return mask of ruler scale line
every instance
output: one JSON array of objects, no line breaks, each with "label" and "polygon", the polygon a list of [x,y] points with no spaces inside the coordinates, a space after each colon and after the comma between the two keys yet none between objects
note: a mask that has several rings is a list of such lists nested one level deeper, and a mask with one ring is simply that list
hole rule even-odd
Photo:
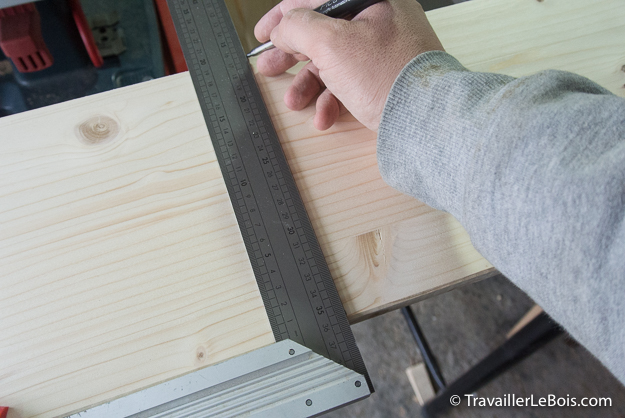
[{"label": "ruler scale line", "polygon": [[[240,57],[237,55],[233,55],[234,60],[236,61],[237,69],[241,71],[242,69],[242,65],[240,61]],[[252,95],[249,88],[246,86],[244,88],[246,92],[246,96],[251,97]],[[276,195],[272,190],[272,196],[276,201],[280,201],[281,197]],[[287,234],[286,229],[283,229],[284,237],[289,242],[289,238]],[[293,247],[289,247],[292,255],[295,259],[296,255],[293,250]],[[264,163],[263,162],[258,154],[256,154],[257,159],[260,164]],[[274,170],[278,163],[272,162],[272,167]],[[268,181],[266,181],[267,189],[271,190],[270,185]],[[225,35],[228,37],[231,44],[233,43],[231,38],[229,35]],[[312,304],[308,300],[311,311],[313,308]],[[245,66],[249,66],[247,59],[245,59]],[[302,339],[305,345],[305,335],[302,335]],[[321,334],[321,328],[318,327],[320,332]],[[299,273],[302,274],[301,268]],[[291,219],[293,219],[293,215],[291,215]],[[248,125],[248,132],[249,130],[249,123]],[[295,320],[297,321],[297,317]]]},{"label": "ruler scale line", "polygon": [[[305,342],[303,334],[300,329],[299,333],[296,329],[295,334],[295,338],[296,338],[302,342]],[[268,240],[267,244],[266,244],[268,248],[266,249],[270,252],[266,254],[276,254],[275,250],[271,245],[270,241]],[[289,296],[289,292],[288,288],[285,287],[284,293],[285,292],[287,298],[291,301],[291,297]],[[275,268],[279,275],[283,276],[279,265],[276,265]],[[258,203],[258,199],[256,199],[254,194],[251,190],[250,192],[254,198],[256,205],[256,206],[260,206]],[[256,208],[254,208],[247,207],[245,212],[253,211],[251,210],[256,210]],[[225,66],[227,65],[223,56],[221,56],[222,61]],[[233,88],[233,92],[236,97],[236,92],[234,86],[229,86]],[[230,127],[230,132],[234,132],[233,126],[231,124]],[[223,98],[219,91],[221,101],[222,103],[224,102]],[[299,328],[297,317],[295,317],[295,321]],[[226,115],[224,120],[228,121],[228,116]],[[254,132],[249,132],[249,128],[247,133],[254,134]],[[279,304],[284,305],[285,301]],[[258,215],[262,217],[262,212]],[[278,309],[282,310],[283,308],[278,307]],[[268,211],[264,211],[265,215]],[[213,35],[215,35],[214,30],[213,31]],[[267,221],[265,221],[265,224],[267,224]],[[266,229],[264,233],[267,233]],[[217,13],[219,13],[218,10]],[[206,10],[205,13],[207,12]],[[215,38],[217,37],[216,35]],[[292,301],[291,304],[292,306]]]},{"label": "ruler scale line", "polygon": [[[252,219],[246,219],[245,214],[235,213],[239,219],[238,220],[239,224],[243,224]],[[230,132],[234,132],[232,125],[229,121],[229,117],[226,113],[224,116],[224,122],[228,122]],[[221,145],[225,151],[222,152],[227,152],[226,144],[222,143],[226,141],[220,134],[219,139]],[[218,87],[215,92],[219,97],[221,103],[225,102],[224,101],[220,93]],[[270,252],[274,252],[270,242],[267,242],[268,249]],[[232,167],[232,161],[228,158],[225,163],[231,167]],[[249,242],[249,239],[247,239],[246,246],[253,248],[253,244]],[[248,173],[245,170],[244,164],[241,171],[245,172],[245,177],[249,177]],[[229,168],[229,174],[236,179],[236,175]],[[204,9],[204,13],[207,19],[210,20],[210,17],[208,15],[208,11]],[[255,200],[257,200],[252,190],[250,190],[249,193]],[[213,32],[213,36],[216,40],[217,37],[212,27],[209,28]],[[197,60],[195,60],[195,65],[196,71],[201,71],[197,66]],[[190,20],[191,19],[195,21],[195,14],[191,14]],[[275,327],[279,328],[279,324],[274,320]],[[210,63],[207,59],[207,65],[210,69]],[[242,235],[244,239],[249,238],[244,234]],[[245,213],[250,212],[248,207]],[[204,43],[200,38],[200,44]],[[273,306],[273,304],[271,303],[268,305]],[[228,65],[225,63],[224,61],[224,65]],[[265,235],[267,232],[265,229]],[[209,113],[211,113],[210,110],[209,108]],[[206,99],[210,100],[209,98]],[[212,67],[211,70],[212,73]],[[243,218],[243,222],[242,219],[240,219]],[[273,302],[273,300],[270,301]],[[234,201],[233,204],[234,206]]]},{"label": "ruler scale line", "polygon": [[168,0],[193,82],[233,208],[276,342],[287,339],[302,343],[314,351],[365,376],[369,387],[373,391],[363,360],[357,347],[343,306],[275,130],[250,66],[239,40],[223,0]]},{"label": "ruler scale line", "polygon": [[[295,337],[300,341],[305,344],[305,338],[304,333],[301,332],[301,328],[298,321],[296,315],[294,319],[299,331],[295,331]],[[269,254],[277,254],[277,251],[273,247],[270,240],[267,240],[267,250],[270,251]],[[284,291],[292,306],[292,299],[289,294],[289,290],[286,286]],[[283,277],[284,276],[278,263],[275,267],[278,274]],[[263,219],[263,214],[267,215],[268,211],[266,210],[264,211],[259,211],[259,216]],[[249,124],[246,124],[246,128],[249,134],[251,135],[255,134],[253,129],[250,133]],[[264,224],[270,224],[271,222],[275,222],[275,220],[269,220],[265,219]],[[234,86],[231,86],[235,97],[237,96],[236,89]],[[225,66],[227,64],[223,56],[221,57]],[[265,182],[268,190],[270,187],[269,182]],[[258,203],[258,199],[254,198],[256,202],[256,206],[260,206]],[[239,152],[242,156],[243,153],[239,145]],[[218,15],[222,14],[218,11],[217,11]],[[225,36],[229,38],[227,32]],[[268,235],[268,230],[264,232]],[[239,67],[237,70],[242,71]],[[250,95],[246,93],[246,97]],[[230,39],[228,42],[232,43]],[[251,195],[255,196],[254,194]]]}]

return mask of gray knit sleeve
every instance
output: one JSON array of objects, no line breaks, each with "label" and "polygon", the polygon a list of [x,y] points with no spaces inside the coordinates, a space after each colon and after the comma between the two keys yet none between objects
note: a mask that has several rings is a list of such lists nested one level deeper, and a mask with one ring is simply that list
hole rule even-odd
[{"label": "gray knit sleeve", "polygon": [[395,82],[386,104],[378,133],[378,160],[383,179],[392,186],[456,217],[467,230],[476,249],[505,275],[526,292],[571,334],[604,363],[625,384],[625,101],[585,78],[561,71],[548,71],[517,79],[502,75],[470,72],[451,56],[443,52],[429,52],[418,56],[406,66]]}]

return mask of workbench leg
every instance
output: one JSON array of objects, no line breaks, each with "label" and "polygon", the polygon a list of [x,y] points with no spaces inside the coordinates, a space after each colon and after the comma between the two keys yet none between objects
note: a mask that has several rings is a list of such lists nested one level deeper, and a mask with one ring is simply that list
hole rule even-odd
[{"label": "workbench leg", "polygon": [[410,330],[417,345],[431,381],[435,392],[438,392],[445,388],[446,385],[443,377],[435,357],[430,348],[413,312],[409,306],[406,306],[401,309]]},{"label": "workbench leg", "polygon": [[546,313],[542,312],[526,325],[519,330],[498,348],[460,377],[445,388],[437,393],[435,397],[425,404],[423,411],[423,415],[431,418],[451,407],[450,398],[454,395],[458,395],[463,402],[466,395],[472,393],[522,360],[562,333],[562,329]]}]

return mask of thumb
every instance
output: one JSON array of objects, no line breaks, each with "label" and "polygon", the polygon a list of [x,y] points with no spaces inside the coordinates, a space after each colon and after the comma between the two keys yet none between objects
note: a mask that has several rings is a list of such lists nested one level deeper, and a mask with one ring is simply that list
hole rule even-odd
[{"label": "thumb", "polygon": [[313,61],[324,53],[328,51],[328,47],[337,36],[342,25],[348,23],[347,21],[331,18],[309,9],[291,9],[284,16],[276,27],[271,31],[271,40],[277,48],[289,54],[302,54],[308,57]]}]

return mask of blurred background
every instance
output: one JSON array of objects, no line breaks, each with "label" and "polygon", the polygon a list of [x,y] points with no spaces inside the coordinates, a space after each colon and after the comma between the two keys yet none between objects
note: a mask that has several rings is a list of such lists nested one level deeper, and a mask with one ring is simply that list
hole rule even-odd
[{"label": "blurred background", "polygon": [[[165,0],[0,0],[0,117],[172,74],[187,70]],[[225,0],[244,48],[249,51],[258,44],[253,35],[253,28],[261,16],[277,4],[279,0]],[[453,0],[423,0],[423,6],[429,9],[451,4]]]}]

